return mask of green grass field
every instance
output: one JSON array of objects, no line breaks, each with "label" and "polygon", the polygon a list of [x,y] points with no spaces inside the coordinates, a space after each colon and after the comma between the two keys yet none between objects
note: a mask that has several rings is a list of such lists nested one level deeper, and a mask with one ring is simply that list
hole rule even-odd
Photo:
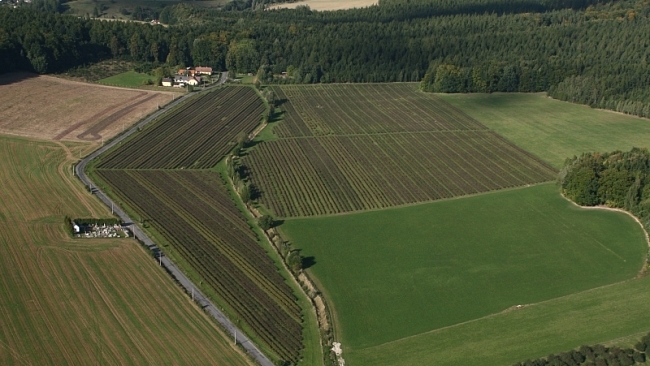
[{"label": "green grass field", "polygon": [[[340,339],[356,364],[374,364],[375,358],[366,358],[370,353],[383,354],[383,344],[486,317],[517,305],[533,304],[633,278],[641,268],[647,248],[641,227],[625,214],[578,208],[562,198],[554,183],[401,208],[354,214],[307,219],[287,220],[281,227],[283,234],[302,250],[302,256],[314,258],[316,264],[309,270],[319,281],[335,309]],[[439,350],[431,346],[420,354],[391,351],[385,353],[386,357],[397,354],[418,357],[435,357]],[[523,354],[508,350],[515,361]],[[542,349],[529,344],[527,351]],[[390,364],[395,360],[387,358],[384,363]]]},{"label": "green grass field", "polygon": [[118,86],[123,87],[129,87],[133,88],[141,86],[149,80],[154,80],[154,77],[148,74],[138,73],[134,71],[128,71],[110,77],[99,80],[98,83],[106,85]]},{"label": "green grass field", "polygon": [[554,100],[541,93],[533,94],[510,94],[497,93],[493,94],[438,94],[442,98],[452,104],[522,148],[536,155],[559,169],[566,158],[584,152],[601,151],[628,150],[633,147],[650,147],[650,120],[590,108],[585,106]]},{"label": "green grass field", "polygon": [[477,320],[364,349],[343,350],[346,362],[352,365],[438,365],[442,366],[473,365],[510,365],[515,362],[538,358],[576,348],[584,344],[599,344],[630,347],[650,330],[650,319],[647,315],[650,281],[649,276],[556,299],[520,309],[482,318]]}]

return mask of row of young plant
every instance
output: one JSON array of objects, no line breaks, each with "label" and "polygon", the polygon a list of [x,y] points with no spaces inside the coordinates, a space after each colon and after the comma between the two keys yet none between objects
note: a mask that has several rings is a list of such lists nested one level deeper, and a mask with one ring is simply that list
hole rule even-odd
[{"label": "row of young plant", "polygon": [[[291,292],[262,248],[255,244],[247,234],[235,235],[239,230],[229,222],[239,219],[224,211],[215,209],[215,204],[197,196],[193,189],[180,183],[174,178],[174,174],[192,175],[194,179],[203,179],[196,174],[216,174],[207,172],[195,173],[191,171],[175,172],[160,170],[131,171],[125,170],[98,170],[99,174],[111,187],[120,200],[151,220],[151,225],[168,240],[172,247],[228,305],[237,318],[247,325],[261,340],[281,358],[295,362],[302,347],[302,331],[300,309],[295,303]],[[216,184],[210,191],[214,198],[224,204],[233,204],[228,194]]]},{"label": "row of young plant", "polygon": [[634,348],[630,348],[608,347],[601,345],[588,346],[584,345],[577,349],[561,353],[556,355],[552,354],[546,357],[533,360],[527,360],[523,362],[517,362],[512,366],[630,366],[638,364],[645,364],[650,348],[650,332],[636,343]]},{"label": "row of young plant", "polygon": [[[320,292],[316,288],[303,269],[307,260],[300,254],[300,250],[293,247],[291,243],[283,239],[274,228],[282,222],[275,220],[270,214],[261,214],[258,209],[254,207],[254,201],[259,197],[258,192],[250,181],[248,174],[249,170],[241,162],[239,156],[233,155],[226,159],[228,176],[237,194],[255,219],[257,224],[281,258],[285,267],[289,270],[310,300],[317,314],[319,326],[321,344],[323,348],[324,362],[335,366],[339,363],[338,356],[331,350],[334,340],[330,312]],[[239,148],[234,151],[239,154],[247,145],[247,141],[240,141]],[[324,306],[322,310],[316,305],[317,300]],[[288,363],[278,363],[284,365]]]},{"label": "row of young plant", "polygon": [[341,136],[282,139],[263,144],[244,157],[244,163],[252,168],[251,180],[263,191],[261,201],[281,217],[309,216],[394,206],[427,201],[549,181],[553,180],[557,173],[553,168],[489,131],[471,131],[466,132],[397,134],[387,134],[367,136]]},{"label": "row of young plant", "polygon": [[154,125],[125,144],[104,156],[98,166],[99,168],[116,169],[122,168],[137,169],[178,168],[211,168],[233,147],[233,140],[239,131],[250,131],[259,123],[259,119],[265,107],[255,92],[250,87],[228,87],[209,92],[191,100],[182,107],[165,116]]},{"label": "row of young plant", "polygon": [[[476,130],[487,130],[485,126],[443,100],[434,96],[415,92],[411,85],[404,84],[386,85],[369,84],[365,85],[337,85],[289,86],[273,88],[283,94],[285,114],[292,114],[291,126],[287,126],[289,134],[282,133],[282,137],[359,134],[401,132]],[[297,122],[301,126],[294,126]]]}]

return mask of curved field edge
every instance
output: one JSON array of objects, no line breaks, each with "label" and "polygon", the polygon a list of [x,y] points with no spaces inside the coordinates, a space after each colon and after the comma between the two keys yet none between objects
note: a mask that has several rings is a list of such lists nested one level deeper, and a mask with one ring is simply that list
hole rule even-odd
[{"label": "curved field edge", "polygon": [[2,322],[0,326],[0,365],[21,364],[55,365],[68,364],[147,364],[196,363],[249,364],[248,360],[183,293],[155,263],[135,241],[116,239],[72,239],[64,227],[64,217],[111,217],[105,206],[84,190],[71,173],[71,163],[91,145],[87,144],[46,142],[0,136],[0,154],[3,158],[0,175],[4,187],[0,192],[0,246],[4,252],[0,259],[0,290]]},{"label": "curved field edge", "polygon": [[334,311],[338,339],[343,339],[344,355],[347,348],[361,349],[469,321],[500,312],[516,305],[536,303],[636,277],[648,250],[643,231],[629,216],[619,213],[581,209],[562,199],[553,183],[539,186],[398,209],[393,209],[363,214],[294,220],[286,220],[281,231],[316,264],[309,270],[319,281]]},{"label": "curved field edge", "polygon": [[346,360],[355,365],[420,365],[424,364],[447,365],[471,364],[492,365],[507,365],[516,362],[545,356],[549,354],[576,348],[584,344],[616,344],[629,336],[647,332],[650,328],[650,319],[647,315],[647,307],[650,300],[650,277],[646,277],[615,284],[528,306],[523,308],[486,317],[469,322],[410,337],[374,347],[347,350]]}]

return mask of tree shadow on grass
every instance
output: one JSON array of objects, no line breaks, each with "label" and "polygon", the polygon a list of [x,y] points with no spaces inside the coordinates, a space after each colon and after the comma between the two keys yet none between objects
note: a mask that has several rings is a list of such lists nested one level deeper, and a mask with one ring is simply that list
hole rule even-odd
[{"label": "tree shadow on grass", "polygon": [[315,257],[313,256],[309,256],[307,257],[303,257],[302,260],[302,267],[303,269],[307,269],[315,265],[316,263]]}]

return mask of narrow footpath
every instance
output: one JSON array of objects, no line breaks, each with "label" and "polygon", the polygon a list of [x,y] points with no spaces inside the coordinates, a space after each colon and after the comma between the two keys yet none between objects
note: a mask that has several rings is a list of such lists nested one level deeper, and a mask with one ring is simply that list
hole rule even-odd
[{"label": "narrow footpath", "polygon": [[[225,329],[248,353],[253,359],[263,366],[273,366],[272,362],[211,302],[171,260],[164,256],[157,246],[134,222],[126,213],[100,190],[95,183],[91,181],[85,173],[85,168],[90,161],[122,141],[164,113],[169,109],[181,103],[193,94],[189,93],[169,104],[162,109],[157,111],[125,132],[83,159],[75,167],[75,173],[86,186],[91,187],[92,193],[108,206],[112,208],[113,212],[125,223],[132,224],[132,229],[135,237],[141,241],[154,255],[156,259],[185,290],[188,294],[192,294],[194,301],[205,311],[222,325]],[[227,79],[228,73],[224,72],[218,82],[210,87],[223,85]]]}]

